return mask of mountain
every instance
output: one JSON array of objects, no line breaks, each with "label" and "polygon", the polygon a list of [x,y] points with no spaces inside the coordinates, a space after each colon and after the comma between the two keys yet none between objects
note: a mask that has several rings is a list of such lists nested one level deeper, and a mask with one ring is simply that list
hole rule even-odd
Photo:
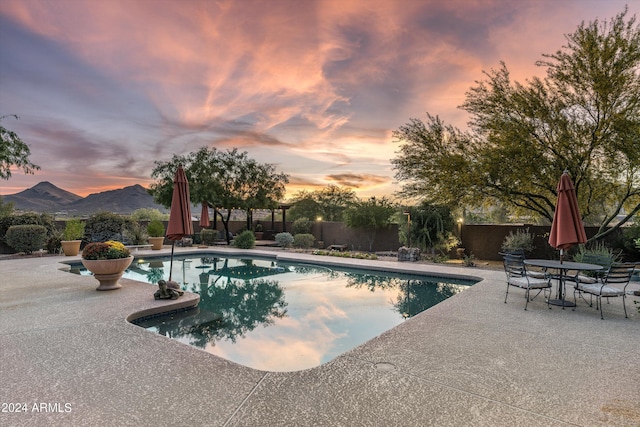
[{"label": "mountain", "polygon": [[145,188],[138,184],[120,189],[91,194],[84,198],[72,204],[71,207],[76,211],[85,214],[100,211],[128,214],[140,208],[154,208],[164,212],[167,211],[163,206],[155,203],[152,196],[148,194]]},{"label": "mountain", "polygon": [[140,208],[150,208],[157,209],[163,212],[169,212],[166,208],[154,202],[153,197],[147,193],[144,187],[138,184],[120,189],[91,194],[84,198],[59,188],[48,182],[41,182],[35,186],[16,194],[3,196],[5,202],[14,202],[16,210],[56,213],[66,213],[70,215],[89,215],[96,212],[105,211],[123,214],[129,214]]},{"label": "mountain", "polygon": [[16,209],[39,212],[55,212],[82,199],[82,197],[57,187],[48,181],[44,181],[30,188],[16,194],[3,196],[5,202],[14,202]]}]

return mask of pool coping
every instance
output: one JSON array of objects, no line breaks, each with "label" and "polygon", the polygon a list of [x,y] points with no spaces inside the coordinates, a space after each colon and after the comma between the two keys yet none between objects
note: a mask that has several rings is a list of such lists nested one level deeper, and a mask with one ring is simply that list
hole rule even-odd
[{"label": "pool coping", "polygon": [[[629,319],[624,318],[619,297],[606,307],[604,322],[593,308],[580,304],[578,310],[547,309],[544,301],[534,300],[525,313],[523,294],[513,290],[504,305],[504,272],[446,266],[322,257],[305,254],[251,250],[249,254],[263,253],[269,256],[353,266],[383,264],[380,268],[407,273],[478,276],[482,281],[326,364],[305,371],[277,373],[252,370],[128,324],[127,317],[136,312],[171,308],[183,301],[153,301],[154,286],[131,281],[114,293],[96,292],[91,276],[75,276],[59,270],[59,261],[70,257],[53,257],[0,261],[3,279],[0,285],[0,340],[2,355],[2,402],[27,402],[29,411],[22,413],[0,413],[0,425],[218,425],[222,426],[303,425],[637,425],[640,419],[640,370],[638,366],[640,318],[629,299]],[[246,251],[215,247],[215,251],[243,255]],[[44,404],[45,411],[34,411],[32,404]]]}]

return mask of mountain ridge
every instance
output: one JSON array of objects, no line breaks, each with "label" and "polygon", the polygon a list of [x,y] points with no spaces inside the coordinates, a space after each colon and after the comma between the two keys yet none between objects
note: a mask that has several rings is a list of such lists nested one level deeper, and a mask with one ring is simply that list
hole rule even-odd
[{"label": "mountain ridge", "polygon": [[105,211],[122,214],[129,214],[138,209],[145,208],[157,209],[163,212],[169,212],[166,208],[154,202],[153,198],[143,186],[137,184],[118,189],[95,193],[83,197],[62,189],[47,181],[43,181],[30,188],[14,194],[2,196],[5,202],[13,202],[16,210],[26,211],[45,212],[55,214],[63,214],[75,216],[80,215],[89,215],[96,212]]}]

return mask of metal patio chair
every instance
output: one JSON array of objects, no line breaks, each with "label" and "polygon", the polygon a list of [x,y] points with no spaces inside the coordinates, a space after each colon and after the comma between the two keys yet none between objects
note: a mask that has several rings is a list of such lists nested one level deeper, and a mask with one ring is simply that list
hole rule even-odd
[{"label": "metal patio chair", "polygon": [[574,289],[574,299],[577,304],[577,296],[579,296],[586,302],[583,294],[590,294],[590,300],[589,305],[593,306],[592,297],[596,296],[596,309],[600,309],[601,319],[604,319],[603,314],[602,298],[619,297],[623,297],[623,306],[626,319],[628,317],[626,307],[626,289],[635,270],[635,264],[631,263],[613,263],[602,280],[593,283],[577,282]]},{"label": "metal patio chair", "polygon": [[602,270],[585,272],[577,271],[575,276],[570,276],[566,277],[566,281],[573,282],[576,287],[579,283],[588,284],[592,284],[603,281],[607,274],[613,262],[612,256],[589,254],[585,254],[579,262],[598,265],[602,266]]},{"label": "metal patio chair", "polygon": [[[546,290],[552,288],[550,275],[546,274],[544,278],[533,277],[527,273],[527,267],[524,263],[524,258],[520,255],[506,253],[503,254],[504,268],[507,278],[507,288],[504,302],[507,303],[507,299],[510,286],[521,288],[526,290],[526,295],[525,310],[527,310],[528,302],[534,299],[543,291],[546,299]],[[531,289],[538,290],[537,294],[531,298],[530,293]],[[548,299],[547,297],[547,306],[550,308]]]}]

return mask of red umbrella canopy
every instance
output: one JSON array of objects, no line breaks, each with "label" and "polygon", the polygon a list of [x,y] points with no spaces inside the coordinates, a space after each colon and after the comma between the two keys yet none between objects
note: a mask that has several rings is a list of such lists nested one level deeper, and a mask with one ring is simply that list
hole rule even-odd
[{"label": "red umbrella canopy", "polygon": [[567,249],[576,244],[586,243],[587,239],[578,206],[577,197],[573,183],[567,171],[565,171],[562,175],[557,188],[558,197],[549,239],[549,244],[558,249]]},{"label": "red umbrella canopy", "polygon": [[166,234],[168,239],[173,240],[178,240],[187,235],[193,235],[193,230],[191,216],[189,186],[183,167],[179,164],[174,180],[174,184],[169,221]]},{"label": "red umbrella canopy", "polygon": [[210,225],[209,215],[208,206],[207,202],[202,202],[202,207],[200,219],[200,226],[203,227],[209,227]]}]

